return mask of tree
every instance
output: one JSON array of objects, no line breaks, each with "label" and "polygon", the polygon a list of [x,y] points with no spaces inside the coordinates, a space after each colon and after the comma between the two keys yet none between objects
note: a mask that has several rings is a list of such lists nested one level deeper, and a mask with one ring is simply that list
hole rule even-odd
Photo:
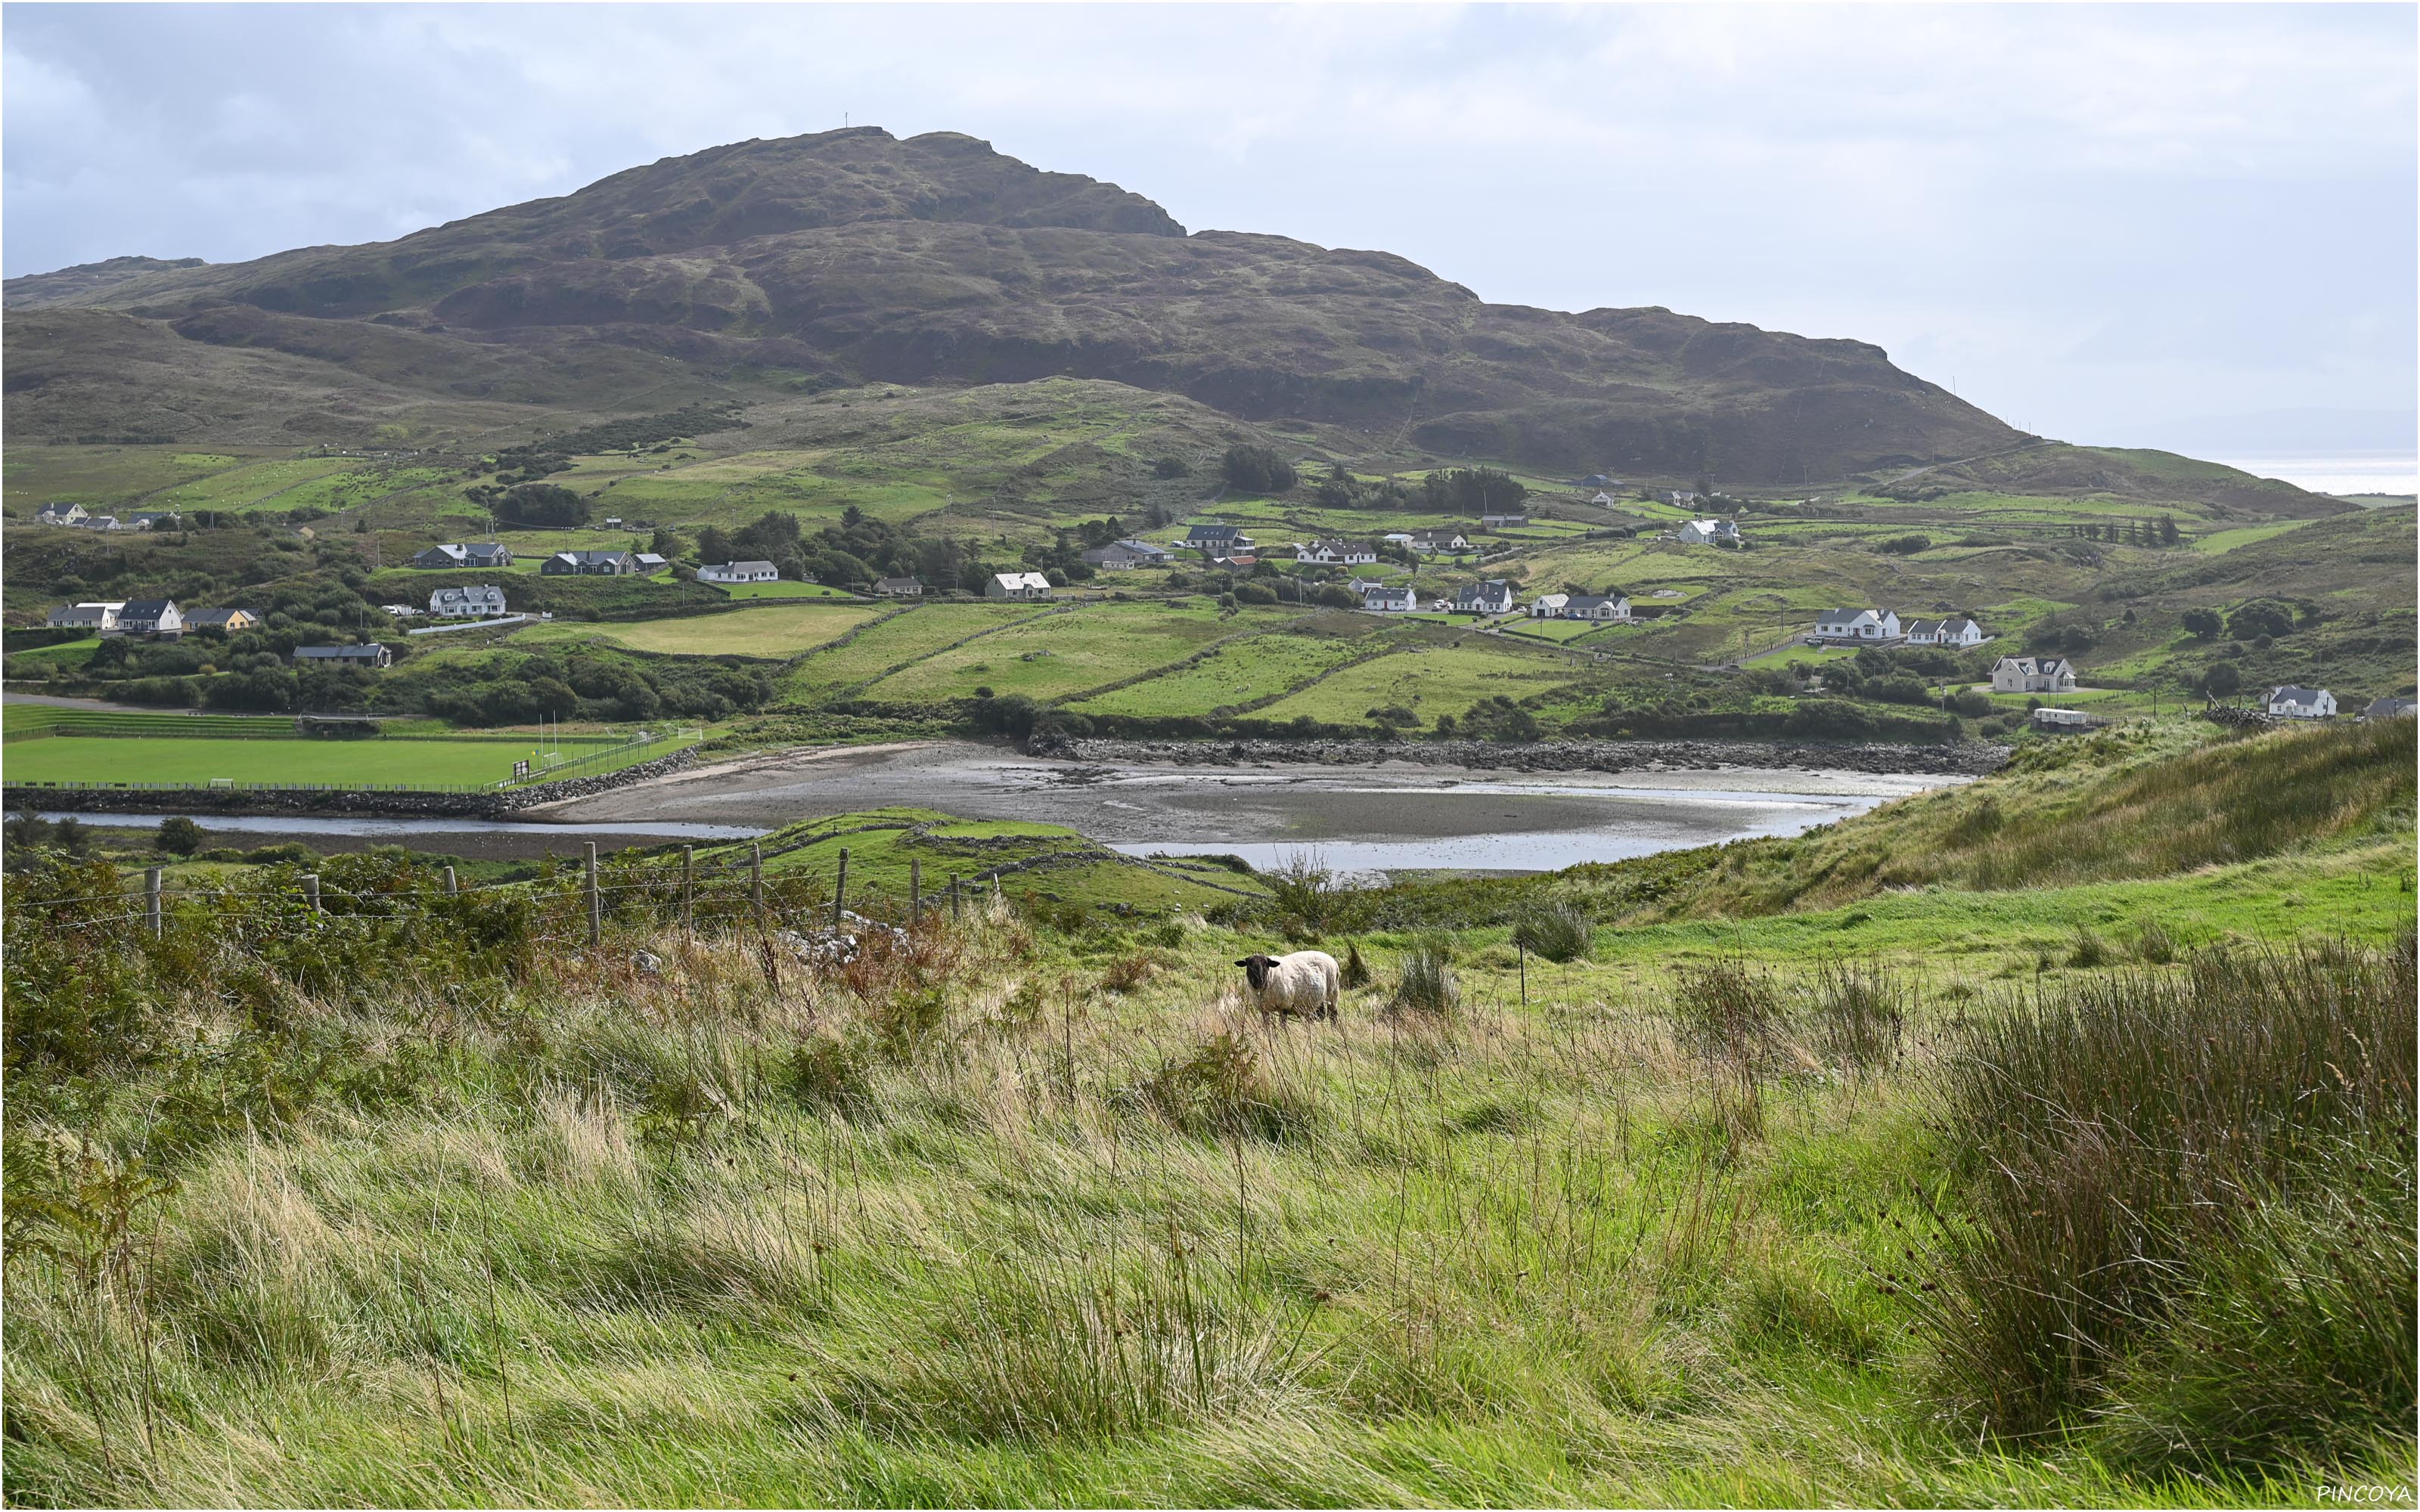
[{"label": "tree", "polygon": [[1191,471],[1189,465],[1181,458],[1173,456],[1163,456],[1156,461],[1153,468],[1154,476],[1160,479],[1177,479],[1189,476]]},{"label": "tree", "polygon": [[2163,515],[2158,519],[2158,536],[2159,544],[2164,547],[2173,547],[2180,541],[2179,529],[2172,516]]},{"label": "tree", "polygon": [[163,852],[182,856],[191,856],[202,847],[207,838],[200,825],[189,816],[177,815],[163,819],[158,829],[155,844]]},{"label": "tree", "polygon": [[2224,627],[2222,617],[2216,610],[2209,609],[2194,609],[2186,611],[2182,617],[2182,625],[2186,631],[2196,639],[2205,640],[2214,639]]},{"label": "tree", "polygon": [[2241,671],[2233,662],[2221,661],[2211,665],[2204,673],[2201,681],[2204,691],[2214,697],[2227,697],[2237,692],[2242,685]]},{"label": "tree", "polygon": [[567,487],[553,484],[529,483],[509,489],[495,502],[497,516],[515,524],[549,527],[577,526],[586,523],[592,511],[589,501]]},{"label": "tree", "polygon": [[711,564],[726,563],[734,559],[731,539],[721,528],[709,525],[699,531],[697,540],[697,551],[701,563]]},{"label": "tree", "polygon": [[2267,599],[2255,599],[2238,607],[2228,615],[2226,624],[2226,632],[2233,639],[2250,640],[2263,635],[2281,637],[2290,633],[2294,627],[2294,615],[2288,606]]},{"label": "tree", "polygon": [[1222,473],[1229,486],[1243,491],[1264,493],[1281,493],[1295,488],[1299,480],[1295,468],[1271,448],[1238,443],[1228,448],[1222,462]]}]

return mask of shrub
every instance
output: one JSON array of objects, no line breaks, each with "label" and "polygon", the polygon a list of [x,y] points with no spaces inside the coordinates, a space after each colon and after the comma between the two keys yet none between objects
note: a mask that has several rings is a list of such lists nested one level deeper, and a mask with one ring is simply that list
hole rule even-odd
[{"label": "shrub", "polygon": [[779,1084],[801,1105],[813,1110],[836,1112],[854,1120],[870,1117],[877,1108],[870,1049],[858,1039],[821,1034],[806,1039],[781,1063]]},{"label": "shrub", "polygon": [[1132,1092],[1180,1130],[1199,1134],[1261,1138],[1275,1141],[1301,1135],[1312,1125],[1312,1109],[1303,1097],[1274,1083],[1259,1051],[1232,1033],[1222,1032],[1205,1041],[1187,1057],[1166,1060]]},{"label": "shrub", "polygon": [[[2033,1432],[2107,1395],[2157,1382],[2159,1365],[2129,1374],[2128,1364],[2217,1340],[2176,1395],[2138,1398],[2145,1420],[2254,1423],[2275,1391],[2261,1350],[2237,1350],[2246,1305],[2261,1316],[2320,1304],[2259,1282],[2296,1250],[2310,1217],[2346,1200],[2346,1161],[2397,1172],[2362,1221],[2400,1231],[2395,1244],[2333,1243],[2307,1284],[2357,1298],[2411,1293],[2409,1144],[2413,1106],[2415,953],[2410,934],[2389,952],[2308,947],[2288,955],[2204,953],[2184,973],[2137,972],[2055,982],[1965,1022],[1932,1075],[1960,1208],[1942,1221],[1929,1260],[1933,1284],[1908,1293],[1937,1352],[1946,1396],[1999,1432]],[[2368,1435],[2409,1430],[2412,1334],[2407,1320],[2388,1353],[2393,1369],[2330,1393],[2312,1389],[2295,1436],[2350,1452]],[[2257,1459],[2273,1452],[2264,1433],[2232,1429],[2202,1449],[2215,1458]],[[2363,1338],[2393,1319],[2355,1319]],[[2392,1190],[2401,1212],[2377,1211]]]},{"label": "shrub", "polygon": [[1685,1042],[1704,1055],[1745,1066],[1754,1066],[1768,1059],[1777,1044],[1784,1018],[1781,1003],[1770,980],[1735,958],[1719,958],[1704,965],[1679,968],[1667,1011]]},{"label": "shrub", "polygon": [[1593,927],[1587,916],[1568,903],[1552,903],[1530,907],[1518,918],[1512,932],[1512,940],[1530,953],[1558,964],[1586,959],[1591,949]]},{"label": "shrub", "polygon": [[2182,627],[2195,639],[2206,640],[2215,639],[2224,627],[2222,616],[2212,609],[2195,609],[2185,611],[2181,618]]},{"label": "shrub", "polygon": [[2113,954],[2108,942],[2090,927],[2079,923],[2075,925],[2068,963],[2071,966],[2085,968],[2098,967],[2107,964]]},{"label": "shrub", "polygon": [[206,836],[200,825],[189,816],[177,815],[162,820],[155,840],[156,848],[165,853],[184,856],[194,856],[205,843]]},{"label": "shrub", "polygon": [[1833,958],[1820,962],[1811,987],[1811,1020],[1816,1040],[1829,1060],[1856,1069],[1896,1064],[1900,1056],[1908,1012],[1915,1000],[1915,985],[1902,975],[1871,962],[1859,964]]},{"label": "shrub", "polygon": [[1229,486],[1242,491],[1260,493],[1283,493],[1295,487],[1299,480],[1295,469],[1276,452],[1267,447],[1238,443],[1228,448],[1222,461],[1222,475]]},{"label": "shrub", "polygon": [[1348,956],[1341,967],[1340,986],[1346,989],[1366,987],[1373,980],[1373,974],[1355,943],[1348,946]]},{"label": "shrub", "polygon": [[1395,1011],[1440,1014],[1455,1012],[1462,1004],[1458,980],[1450,965],[1450,947],[1441,939],[1419,942],[1404,953],[1399,964],[1397,981],[1389,1004]]}]

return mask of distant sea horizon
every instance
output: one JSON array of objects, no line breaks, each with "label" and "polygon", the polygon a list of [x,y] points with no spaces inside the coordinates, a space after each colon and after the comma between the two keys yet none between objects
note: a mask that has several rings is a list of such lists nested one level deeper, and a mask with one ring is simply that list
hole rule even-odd
[{"label": "distant sea horizon", "polygon": [[2273,455],[2248,458],[2227,455],[2211,455],[2211,459],[2261,477],[2279,479],[2311,491],[2334,494],[2386,494],[2408,495],[2420,493],[2420,455],[2387,452],[2306,455]]}]

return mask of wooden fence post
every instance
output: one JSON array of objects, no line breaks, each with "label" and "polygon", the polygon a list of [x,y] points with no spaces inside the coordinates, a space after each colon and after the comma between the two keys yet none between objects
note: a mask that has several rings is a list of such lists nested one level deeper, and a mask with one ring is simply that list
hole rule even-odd
[{"label": "wooden fence post", "polygon": [[684,844],[682,849],[681,903],[681,924],[685,935],[692,933],[693,844]]},{"label": "wooden fence post", "polygon": [[838,930],[842,924],[844,913],[849,853],[848,848],[843,847],[838,853],[832,919],[832,928]]},{"label": "wooden fence post", "polygon": [[155,940],[162,937],[163,930],[163,869],[154,866],[147,871],[147,909],[149,933]]},{"label": "wooden fence post", "polygon": [[752,907],[757,926],[761,932],[765,925],[765,915],[762,884],[762,854],[761,841],[752,841],[751,861],[751,887]]},{"label": "wooden fence post", "polygon": [[592,841],[585,844],[585,887],[588,918],[588,941],[593,948],[601,942],[601,897],[598,881],[597,844]]},{"label": "wooden fence post", "polygon": [[321,913],[320,893],[320,879],[318,873],[305,873],[302,879],[308,909],[315,918]]},{"label": "wooden fence post", "polygon": [[954,873],[950,879],[950,901],[951,916],[954,923],[961,918],[960,878]]},{"label": "wooden fence post", "polygon": [[922,903],[921,872],[921,858],[910,857],[910,927],[921,920]]}]

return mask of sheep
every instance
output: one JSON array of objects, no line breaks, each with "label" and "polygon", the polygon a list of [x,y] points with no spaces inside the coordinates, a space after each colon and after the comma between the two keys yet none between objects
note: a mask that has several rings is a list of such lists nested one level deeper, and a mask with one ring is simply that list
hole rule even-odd
[{"label": "sheep", "polygon": [[1308,1012],[1316,1018],[1336,1018],[1340,993],[1340,971],[1336,960],[1321,951],[1298,951],[1276,958],[1258,953],[1234,962],[1243,968],[1258,1006],[1264,1011],[1288,1015]]}]

